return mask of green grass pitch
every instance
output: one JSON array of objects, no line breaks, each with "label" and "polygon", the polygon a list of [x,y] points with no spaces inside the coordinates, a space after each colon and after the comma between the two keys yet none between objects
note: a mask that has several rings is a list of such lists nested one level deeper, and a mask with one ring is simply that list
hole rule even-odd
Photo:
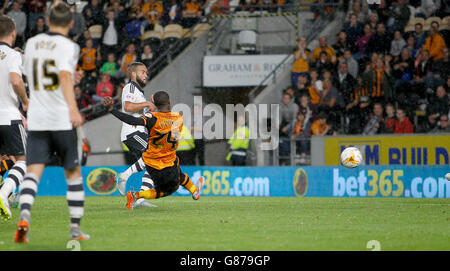
[{"label": "green grass pitch", "polygon": [[[368,251],[367,244],[370,240],[378,240],[381,250],[450,250],[450,199],[370,198],[270,198],[203,197],[197,202],[188,197],[171,197],[150,201],[158,206],[157,208],[141,208],[130,211],[125,208],[125,199],[121,197],[87,197],[85,204],[85,216],[82,221],[82,230],[91,235],[91,240],[81,242],[81,250],[154,250],[158,251],[175,250],[188,251],[192,250],[209,251],[220,250],[241,251],[314,250],[335,250]],[[31,230],[29,234],[30,244],[14,244],[13,239],[19,209],[13,209],[13,219],[9,221],[0,221],[0,250],[67,250],[69,222],[67,205],[65,197],[37,197],[32,210]]]}]

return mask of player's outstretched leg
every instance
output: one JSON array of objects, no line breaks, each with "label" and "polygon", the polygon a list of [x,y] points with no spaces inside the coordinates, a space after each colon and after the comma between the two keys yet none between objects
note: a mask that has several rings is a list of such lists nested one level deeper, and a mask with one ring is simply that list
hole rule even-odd
[{"label": "player's outstretched leg", "polygon": [[139,159],[125,171],[116,175],[116,179],[118,191],[123,197],[125,194],[126,185],[127,181],[131,175],[142,171],[146,169],[145,164],[142,157]]},{"label": "player's outstretched leg", "polygon": [[196,185],[194,185],[188,175],[182,172],[181,172],[180,176],[183,181],[182,180],[181,185],[189,191],[190,191],[194,200],[198,200],[200,197],[204,182],[204,178],[201,176],[198,181]]},{"label": "player's outstretched leg", "polygon": [[0,215],[4,220],[8,220],[12,218],[11,212],[9,206],[8,199],[18,186],[22,183],[24,176],[26,172],[26,162],[23,160],[18,160],[14,165],[9,171],[7,178],[5,180],[3,185],[0,190]]}]

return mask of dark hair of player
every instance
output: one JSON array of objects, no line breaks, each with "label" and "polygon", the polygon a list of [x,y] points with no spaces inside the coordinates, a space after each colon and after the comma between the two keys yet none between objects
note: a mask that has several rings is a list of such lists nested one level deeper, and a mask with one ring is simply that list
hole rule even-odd
[{"label": "dark hair of player", "polygon": [[51,7],[49,18],[50,23],[54,26],[62,27],[66,27],[70,24],[73,19],[73,15],[70,9],[69,5],[63,2],[57,2],[56,4]]},{"label": "dark hair of player", "polygon": [[154,103],[157,108],[160,109],[168,109],[166,108],[170,106],[170,101],[169,94],[165,91],[157,91],[153,96]]},{"label": "dark hair of player", "polygon": [[13,20],[13,19],[8,16],[4,15],[0,15],[0,38],[3,38],[7,36],[12,33],[15,29],[15,24]]}]

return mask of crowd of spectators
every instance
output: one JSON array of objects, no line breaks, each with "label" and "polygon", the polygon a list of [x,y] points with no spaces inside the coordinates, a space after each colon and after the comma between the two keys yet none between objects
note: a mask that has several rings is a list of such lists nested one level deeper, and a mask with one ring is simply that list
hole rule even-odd
[{"label": "crowd of spectators", "polygon": [[[144,33],[149,30],[153,30],[159,26],[164,27],[170,24],[178,24],[185,29],[191,27],[202,20],[205,14],[205,7],[222,6],[230,5],[227,0],[169,0],[165,1],[147,0],[89,0],[81,9],[77,8],[81,1],[71,1],[74,18],[74,25],[69,34],[70,38],[80,46],[79,62],[77,69],[83,71],[83,77],[80,84],[76,86],[78,103],[81,110],[103,100],[104,96],[116,96],[120,94],[120,85],[128,81],[127,67],[134,61],[140,61],[150,66],[165,48],[157,43],[149,43],[142,39]],[[49,11],[50,1],[42,0],[0,0],[0,13],[12,17],[16,22],[17,37],[15,46],[23,49],[27,39],[37,34],[47,32],[48,28],[45,18]],[[222,11],[214,10],[215,14]],[[89,119],[89,115],[85,116]]]},{"label": "crowd of spectators", "polygon": [[[371,135],[389,133],[399,134],[408,133],[449,132],[450,128],[448,124],[449,111],[450,71],[448,46],[449,42],[449,16],[450,6],[448,1],[432,0],[380,0],[380,5],[368,5],[367,1],[349,0],[343,28],[337,35],[335,44],[329,44],[327,37],[320,37],[318,47],[308,50],[305,37],[300,39],[294,53],[295,60],[292,69],[292,86],[283,90],[283,98],[280,104],[281,112],[280,135],[285,138],[308,138],[312,135],[357,134]],[[307,153],[307,147],[304,143],[297,146],[298,153],[303,154]],[[289,142],[282,141],[281,149],[287,151]]]}]

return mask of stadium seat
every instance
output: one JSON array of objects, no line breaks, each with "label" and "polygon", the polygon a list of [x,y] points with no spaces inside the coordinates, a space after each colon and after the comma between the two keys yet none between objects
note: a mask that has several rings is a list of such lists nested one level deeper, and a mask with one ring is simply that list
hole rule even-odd
[{"label": "stadium seat", "polygon": [[141,37],[142,40],[152,39],[156,39],[160,40],[162,36],[160,32],[154,30],[151,30],[144,32]]},{"label": "stadium seat", "polygon": [[440,29],[441,30],[450,30],[450,16],[447,16],[443,18],[441,22],[442,23]]},{"label": "stadium seat", "polygon": [[200,23],[195,26],[193,30],[193,37],[196,38],[200,37],[203,33],[208,32],[211,27],[209,24],[205,23]]},{"label": "stadium seat", "polygon": [[425,19],[418,17],[414,17],[409,20],[407,25],[404,30],[406,32],[404,33],[410,32],[415,30],[415,26],[417,23],[421,23],[423,27],[425,23]]},{"label": "stadium seat", "polygon": [[158,24],[154,26],[154,31],[158,32],[162,35],[164,32],[164,28],[160,25]]},{"label": "stadium seat", "polygon": [[92,38],[96,39],[101,38],[102,34],[102,25],[98,24],[96,25],[92,25],[92,26],[88,28],[88,30]]},{"label": "stadium seat", "polygon": [[183,29],[181,25],[175,24],[169,24],[164,28],[164,32],[162,36],[162,40],[164,40],[164,43],[167,44],[173,43],[177,41],[183,37]]},{"label": "stadium seat", "polygon": [[433,21],[435,21],[439,23],[440,26],[442,23],[440,17],[433,16],[435,17],[430,17],[425,20],[424,29],[425,30],[429,30]]},{"label": "stadium seat", "polygon": [[153,47],[151,48],[157,48],[161,45],[161,41],[162,35],[160,32],[154,30],[151,30],[144,32],[142,36],[141,37],[145,44],[149,44]]}]

